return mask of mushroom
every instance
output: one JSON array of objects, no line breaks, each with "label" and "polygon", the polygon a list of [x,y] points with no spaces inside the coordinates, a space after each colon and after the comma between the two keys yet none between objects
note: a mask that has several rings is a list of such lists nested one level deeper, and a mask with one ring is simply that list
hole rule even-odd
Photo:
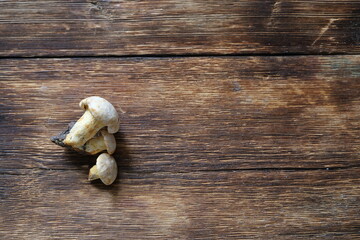
[{"label": "mushroom", "polygon": [[103,98],[97,96],[93,96],[83,99],[78,105],[85,110],[85,112],[82,117],[78,120],[68,133],[63,141],[64,144],[71,147],[80,149],[87,141],[94,137],[97,132],[106,126],[109,133],[116,133],[119,129],[119,117],[117,112],[111,103]]},{"label": "mushroom", "polygon": [[108,154],[106,153],[101,153],[97,159],[96,164],[90,170],[88,180],[90,181],[95,180],[100,178],[101,181],[106,185],[111,185],[115,180],[117,176],[117,172],[118,170],[116,162],[114,158]]},{"label": "mushroom", "polygon": [[92,155],[96,154],[105,150],[109,153],[107,154],[112,154],[115,152],[116,146],[116,141],[114,135],[109,133],[108,132],[108,131],[104,129],[100,131],[100,136],[91,139],[87,142],[85,144],[81,149],[87,153],[91,154]]}]

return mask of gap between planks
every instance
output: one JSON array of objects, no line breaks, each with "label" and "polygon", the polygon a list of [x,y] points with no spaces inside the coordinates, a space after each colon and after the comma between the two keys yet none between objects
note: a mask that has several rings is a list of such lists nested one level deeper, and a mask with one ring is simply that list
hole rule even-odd
[{"label": "gap between planks", "polygon": [[356,56],[360,55],[355,53],[328,52],[320,53],[310,53],[292,52],[287,53],[259,53],[235,54],[177,54],[149,54],[127,55],[78,55],[74,56],[60,55],[53,55],[31,56],[0,56],[0,60],[3,59],[65,59],[88,58],[100,59],[103,58],[117,58],[121,59],[142,58],[150,58],[148,59],[155,58],[198,58],[202,57],[205,58],[238,57],[290,57],[313,56]]}]

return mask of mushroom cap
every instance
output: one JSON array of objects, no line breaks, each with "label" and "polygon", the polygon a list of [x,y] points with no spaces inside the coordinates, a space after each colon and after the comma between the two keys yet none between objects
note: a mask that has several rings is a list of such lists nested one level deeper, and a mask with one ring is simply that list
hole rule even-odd
[{"label": "mushroom cap", "polygon": [[110,154],[110,155],[114,153],[116,149],[116,141],[114,135],[109,133],[109,132],[104,129],[100,131],[102,136],[103,136],[104,142],[107,149],[108,154]]},{"label": "mushroom cap", "polygon": [[85,110],[87,110],[91,113],[93,117],[99,121],[100,121],[106,126],[109,133],[116,133],[119,129],[119,116],[116,110],[112,104],[105,99],[97,96],[92,96],[82,100],[79,104],[79,106]]},{"label": "mushroom cap", "polygon": [[118,170],[116,162],[114,158],[110,155],[106,153],[103,153],[98,156],[96,164],[98,176],[105,185],[109,185],[113,183],[116,179]]}]

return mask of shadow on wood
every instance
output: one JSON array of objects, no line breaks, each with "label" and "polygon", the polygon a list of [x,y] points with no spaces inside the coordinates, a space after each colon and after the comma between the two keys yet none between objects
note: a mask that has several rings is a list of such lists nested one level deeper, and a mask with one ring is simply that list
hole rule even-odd
[{"label": "shadow on wood", "polygon": [[[117,163],[118,167],[118,175],[116,180],[112,184],[108,186],[103,184],[99,179],[92,182],[92,185],[99,189],[104,191],[109,192],[115,197],[116,197],[121,189],[120,187],[120,183],[124,172],[131,169],[131,159],[130,152],[126,143],[125,135],[121,132],[121,128],[118,132],[114,134],[116,139],[117,145],[116,151],[113,155]],[[94,157],[94,161],[93,166],[96,162],[96,159],[98,155],[97,154],[95,159]],[[89,165],[89,170],[92,166],[93,165]]]}]

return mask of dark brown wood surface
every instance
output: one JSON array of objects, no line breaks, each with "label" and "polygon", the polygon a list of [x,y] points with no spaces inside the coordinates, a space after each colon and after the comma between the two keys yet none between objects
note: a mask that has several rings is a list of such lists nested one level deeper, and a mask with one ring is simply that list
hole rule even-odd
[{"label": "dark brown wood surface", "polygon": [[[113,0],[38,0],[32,1],[0,0],[0,239],[360,239],[360,54],[360,0],[285,1],[213,0],[139,0],[135,1]],[[99,181],[87,182],[89,168],[95,164],[96,156],[85,156],[62,148],[50,142],[50,137],[64,130],[69,122],[76,120],[84,113],[77,105],[81,99],[94,95],[105,97],[120,111],[121,127],[116,135],[117,149],[114,155],[119,165],[119,176],[113,185],[105,186]]]},{"label": "dark brown wood surface", "polygon": [[360,168],[342,170],[286,171],[220,171],[181,173],[170,172],[144,173],[121,173],[120,178],[113,186],[108,187],[98,184],[89,184],[85,179],[85,170],[15,170],[10,174],[0,174],[2,205],[2,220],[0,233],[3,239],[165,239],[282,239],[355,239],[359,237],[360,215],[359,204],[360,182],[359,176]]},{"label": "dark brown wood surface", "polygon": [[1,98],[3,155],[2,166],[8,168],[70,168],[64,158],[68,153],[49,141],[49,137],[65,129],[68,123],[81,117],[83,111],[77,104],[83,98],[94,95],[103,96],[124,112],[121,116],[121,130],[116,136],[121,145],[117,155],[126,169],[140,171],[172,171],[274,168],[314,168],[347,167],[359,165],[360,129],[360,106],[360,56],[320,57],[246,57],[118,59],[54,59],[4,60],[0,61]]},{"label": "dark brown wood surface", "polygon": [[[74,238],[177,239],[247,238],[278,239],[338,238],[353,239],[359,237],[360,217],[359,207],[360,87],[359,56],[296,56],[289,57],[104,58],[44,59],[4,59],[0,61],[1,163],[0,173],[1,219],[0,236],[5,239],[24,238],[46,239],[50,236],[65,239]],[[121,114],[121,130],[116,135],[118,146],[115,156],[119,165],[119,178],[111,187],[104,187],[101,182],[90,183],[86,180],[89,168],[94,164],[95,158],[70,152],[50,142],[49,137],[64,129],[67,123],[80,117],[83,111],[77,106],[81,98],[93,95],[103,96],[125,112]]]},{"label": "dark brown wood surface", "polygon": [[310,1],[288,0],[283,1],[267,0],[224,0],[220,1],[206,0],[145,0],[139,1],[109,0],[38,0],[32,1],[6,0],[0,2],[0,56],[65,56],[118,55],[179,54],[183,55],[196,54],[243,54],[322,53],[360,53],[360,0],[328,0]]}]

